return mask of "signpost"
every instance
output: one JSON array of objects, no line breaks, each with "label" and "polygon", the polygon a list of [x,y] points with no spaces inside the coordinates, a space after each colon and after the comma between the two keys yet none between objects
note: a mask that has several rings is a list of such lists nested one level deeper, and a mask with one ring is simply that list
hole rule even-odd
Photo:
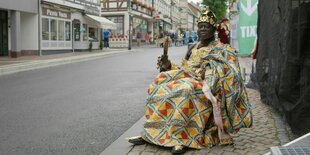
[{"label": "signpost", "polygon": [[252,50],[254,46],[254,44],[257,34],[257,10],[258,0],[240,0],[240,9],[239,24],[238,28],[239,48],[239,55],[244,56],[250,55]]}]

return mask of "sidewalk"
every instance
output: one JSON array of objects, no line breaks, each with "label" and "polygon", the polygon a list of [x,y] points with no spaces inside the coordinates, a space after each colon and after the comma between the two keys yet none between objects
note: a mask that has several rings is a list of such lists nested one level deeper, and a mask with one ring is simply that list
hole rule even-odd
[{"label": "sidewalk", "polygon": [[[260,93],[256,90],[251,89],[247,89],[250,101],[253,107],[254,124],[252,128],[242,129],[235,135],[233,135],[234,143],[233,145],[225,146],[217,146],[210,148],[206,148],[201,150],[189,149],[184,155],[253,155],[264,154],[270,151],[270,146],[280,146],[290,141],[294,138],[289,136],[290,134],[290,130],[278,114],[267,105],[263,104],[260,100]],[[145,120],[143,116],[142,118],[129,129],[108,147],[99,155],[109,155],[113,154],[118,155],[170,155],[171,148],[160,147],[155,145],[149,144],[135,146],[130,144],[126,139],[127,137],[136,136],[142,131],[143,124]],[[251,65],[252,63],[251,58],[246,57],[242,58],[239,58],[241,69],[246,69],[246,74],[248,77],[251,70]]]},{"label": "sidewalk", "polygon": [[124,53],[136,51],[134,49],[132,50],[127,50],[126,48],[120,49],[116,49],[110,48],[108,49],[98,50],[94,50],[91,52],[88,51],[84,52],[80,52],[68,53],[58,54],[39,56],[25,56],[17,58],[4,57],[0,57],[0,76],[3,75],[24,71],[37,69],[50,67],[60,65],[84,61],[101,58],[103,57]]}]

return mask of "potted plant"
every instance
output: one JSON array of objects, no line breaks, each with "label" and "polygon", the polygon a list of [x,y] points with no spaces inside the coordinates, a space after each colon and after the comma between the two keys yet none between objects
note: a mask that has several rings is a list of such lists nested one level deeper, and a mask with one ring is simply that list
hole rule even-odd
[{"label": "potted plant", "polygon": [[91,52],[92,51],[92,47],[93,47],[92,41],[90,41],[89,46],[89,51]]},{"label": "potted plant", "polygon": [[103,44],[104,45],[102,40],[101,39],[99,46],[100,50],[104,49],[103,48]]}]

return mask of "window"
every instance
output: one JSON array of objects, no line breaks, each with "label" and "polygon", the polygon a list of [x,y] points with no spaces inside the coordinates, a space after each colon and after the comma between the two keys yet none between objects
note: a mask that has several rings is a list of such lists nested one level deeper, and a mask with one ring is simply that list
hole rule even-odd
[{"label": "window", "polygon": [[87,26],[88,28],[87,24],[83,24],[82,33],[83,31],[83,41],[87,41],[88,39],[87,30]]},{"label": "window", "polygon": [[71,39],[71,23],[69,22],[65,22],[65,39],[66,41],[70,41]]},{"label": "window", "polygon": [[113,30],[112,33],[118,35],[124,35],[124,16],[115,16],[113,17],[106,17],[106,18],[115,23],[116,23],[116,30]]},{"label": "window", "polygon": [[80,41],[80,23],[75,23],[74,26],[74,40],[76,41]]},{"label": "window", "polygon": [[98,41],[98,30],[99,29],[90,27],[89,30],[89,39],[93,41]]},{"label": "window", "polygon": [[52,40],[57,40],[57,20],[51,19],[50,21],[51,27],[50,31],[51,39]]},{"label": "window", "polygon": [[45,18],[42,18],[42,40],[49,40],[49,19]]},{"label": "window", "polygon": [[136,39],[135,37],[137,33],[137,32],[141,32],[142,34],[142,39],[146,39],[144,38],[146,33],[147,33],[147,21],[144,19],[133,17],[133,32],[134,36],[133,34],[134,39]]},{"label": "window", "polygon": [[59,19],[58,24],[58,40],[60,41],[64,41],[64,21],[60,21]]}]

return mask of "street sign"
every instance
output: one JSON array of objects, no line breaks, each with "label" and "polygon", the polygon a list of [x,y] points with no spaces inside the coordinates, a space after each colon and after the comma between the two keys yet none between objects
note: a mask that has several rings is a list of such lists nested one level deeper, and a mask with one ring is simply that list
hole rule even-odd
[{"label": "street sign", "polygon": [[240,5],[239,6],[241,7],[239,17],[238,35],[239,41],[238,39],[239,45],[239,53],[241,56],[245,56],[250,55],[252,50],[253,50],[254,44],[257,34],[257,10],[258,0],[241,0],[239,1]]}]

